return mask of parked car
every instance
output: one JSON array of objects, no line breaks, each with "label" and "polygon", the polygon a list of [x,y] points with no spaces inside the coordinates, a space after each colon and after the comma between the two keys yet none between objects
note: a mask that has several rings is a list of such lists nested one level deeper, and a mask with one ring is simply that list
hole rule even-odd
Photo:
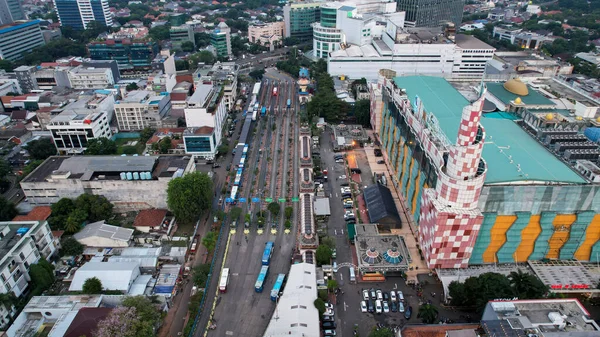
[{"label": "parked car", "polygon": [[325,329],[335,329],[336,327],[336,323],[334,322],[323,322],[322,324],[322,328]]},{"label": "parked car", "polygon": [[397,312],[398,308],[397,302],[392,301],[391,304],[391,311],[393,312]]},{"label": "parked car", "polygon": [[334,247],[331,251],[332,251],[332,257],[334,260],[337,256],[337,251]]},{"label": "parked car", "polygon": [[361,312],[365,313],[365,312],[369,311],[368,310],[367,306],[366,301],[361,301],[360,304],[361,308]]},{"label": "parked car", "polygon": [[385,313],[389,313],[390,311],[390,309],[387,301],[383,301],[383,312]]},{"label": "parked car", "polygon": [[360,174],[362,173],[361,169],[357,168],[351,168],[351,173],[356,174]]},{"label": "parked car", "polygon": [[374,149],[374,155],[377,157],[381,157],[383,155],[381,149]]},{"label": "parked car", "polygon": [[373,301],[372,300],[368,300],[367,303],[367,309],[369,313],[374,313],[375,310]]},{"label": "parked car", "polygon": [[410,306],[408,306],[404,314],[405,317],[408,321],[411,317],[412,313],[412,307]]},{"label": "parked car", "polygon": [[371,288],[370,291],[370,295],[372,300],[378,299],[377,298],[377,297],[375,289]]},{"label": "parked car", "polygon": [[389,301],[389,294],[387,292],[383,292],[383,300],[385,301]]},{"label": "parked car", "polygon": [[368,299],[369,301],[369,291],[367,289],[363,289],[363,300],[367,301]]},{"label": "parked car", "polygon": [[334,330],[324,330],[324,336],[336,336],[336,331]]},{"label": "parked car", "polygon": [[343,207],[345,208],[343,209],[349,209],[353,208],[353,205],[351,204],[347,204],[345,203]]},{"label": "parked car", "polygon": [[376,309],[376,313],[381,314],[383,311],[382,305],[382,301],[381,300],[377,300],[375,305]]},{"label": "parked car", "polygon": [[379,160],[378,159],[377,164],[385,164],[385,161],[383,160]]},{"label": "parked car", "polygon": [[393,289],[391,292],[390,290],[390,294],[391,300],[392,302],[396,302],[397,300],[396,292]]},{"label": "parked car", "polygon": [[331,322],[335,321],[335,317],[333,316],[324,315],[322,318],[322,321],[325,322],[329,321]]},{"label": "parked car", "polygon": [[325,308],[328,309],[333,310],[333,304],[329,303],[325,303]]},{"label": "parked car", "polygon": [[404,301],[404,299],[403,292],[401,291],[397,291],[398,300],[400,301]]},{"label": "parked car", "polygon": [[379,288],[376,292],[377,298],[377,300],[383,300],[383,293]]},{"label": "parked car", "polygon": [[405,308],[403,303],[402,302],[398,302],[398,312],[402,313],[403,312],[405,311]]},{"label": "parked car", "polygon": [[338,179],[343,180],[347,179],[347,176],[346,175],[342,175],[338,177]]},{"label": "parked car", "polygon": [[335,162],[338,163],[344,163],[344,160],[342,159],[336,159]]}]

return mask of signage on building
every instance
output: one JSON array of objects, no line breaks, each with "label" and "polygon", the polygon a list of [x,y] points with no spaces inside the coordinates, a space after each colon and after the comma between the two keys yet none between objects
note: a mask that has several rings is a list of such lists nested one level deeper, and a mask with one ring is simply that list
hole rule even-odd
[{"label": "signage on building", "polygon": [[572,290],[587,289],[591,288],[589,284],[554,284],[550,285],[550,288],[554,290]]}]

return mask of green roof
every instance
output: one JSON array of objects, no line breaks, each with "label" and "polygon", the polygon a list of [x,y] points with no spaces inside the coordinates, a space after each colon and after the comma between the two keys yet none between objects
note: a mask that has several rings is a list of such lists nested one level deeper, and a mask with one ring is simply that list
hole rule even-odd
[{"label": "green roof", "polygon": [[406,90],[407,96],[414,105],[416,95],[422,100],[424,112],[433,113],[439,123],[440,127],[452,144],[457,140],[460,119],[462,114],[462,109],[470,103],[461,95],[444,79],[440,77],[416,76],[409,76],[405,77],[396,77],[394,80],[398,87]]},{"label": "green roof", "polygon": [[[489,184],[513,182],[526,180],[541,181],[551,181],[569,183],[585,183],[586,181],[578,175],[568,166],[556,157],[534,139],[514,122],[514,114],[498,113],[483,114],[482,123],[486,132],[486,141],[483,152],[483,157],[486,161],[488,170],[485,182]],[[395,77],[395,82],[399,88],[405,89],[410,101],[414,102],[415,96],[419,96],[427,113],[433,113],[438,120],[442,130],[449,139],[451,143],[455,142],[461,118],[462,110],[469,102],[443,78],[422,76]],[[522,171],[518,171],[517,163]]]},{"label": "green roof", "polygon": [[553,102],[539,93],[528,85],[528,95],[524,96],[520,96],[512,93],[506,90],[503,83],[488,83],[486,84],[488,92],[497,98],[505,104],[509,104],[512,100],[513,101],[518,97],[520,97],[523,103],[527,105],[549,105],[556,106]]}]

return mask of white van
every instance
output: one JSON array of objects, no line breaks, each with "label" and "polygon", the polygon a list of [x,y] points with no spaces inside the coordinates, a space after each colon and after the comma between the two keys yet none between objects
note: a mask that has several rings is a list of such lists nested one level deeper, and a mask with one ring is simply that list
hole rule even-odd
[{"label": "white van", "polygon": [[350,281],[351,283],[355,283],[356,281],[355,272],[354,267],[350,267],[349,269]]}]

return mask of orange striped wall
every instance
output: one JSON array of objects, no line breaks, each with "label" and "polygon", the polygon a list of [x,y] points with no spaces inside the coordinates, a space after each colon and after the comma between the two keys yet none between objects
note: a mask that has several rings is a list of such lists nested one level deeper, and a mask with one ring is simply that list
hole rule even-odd
[{"label": "orange striped wall", "polygon": [[591,257],[590,256],[593,245],[600,240],[600,214],[596,214],[592,220],[586,231],[585,241],[581,245],[577,250],[574,255],[576,259],[584,261],[589,261]]},{"label": "orange striped wall", "polygon": [[[555,229],[554,232],[548,241],[549,245],[547,255],[546,253],[546,258],[551,259],[558,259],[559,257],[560,250],[567,241],[569,237],[570,233],[570,226],[575,222],[577,218],[575,214],[559,214],[554,218],[553,225]],[[561,227],[565,227],[565,230],[556,230]]]},{"label": "orange striped wall", "polygon": [[[409,201],[408,198],[408,196],[410,188],[412,181],[412,177],[411,179],[414,163],[414,157],[411,156],[410,161],[409,169],[407,171],[408,176],[407,179],[407,183],[405,187],[404,196],[406,196],[407,202]],[[413,210],[415,209],[411,210],[411,213],[415,211]]]},{"label": "orange striped wall", "polygon": [[401,171],[400,182],[400,187],[401,185],[406,171],[405,169],[406,161],[408,154],[408,148],[406,144],[403,145],[403,150],[402,165],[399,169],[400,173]]},{"label": "orange striped wall", "polygon": [[531,215],[529,223],[521,232],[521,243],[517,248],[515,252],[515,256],[516,262],[526,262],[528,258],[534,250],[534,245],[537,238],[541,232],[540,215]]},{"label": "orange striped wall", "polygon": [[420,186],[421,170],[419,170],[418,173],[417,177],[415,181],[415,190],[413,196],[412,205],[412,209],[414,213],[417,209],[417,201],[420,190]]},{"label": "orange striped wall", "polygon": [[506,233],[507,231],[515,221],[518,217],[515,215],[505,215],[501,216],[497,216],[496,221],[493,226],[491,230],[491,241],[483,255],[483,263],[492,263],[497,262],[496,254],[498,251],[506,241]]}]

